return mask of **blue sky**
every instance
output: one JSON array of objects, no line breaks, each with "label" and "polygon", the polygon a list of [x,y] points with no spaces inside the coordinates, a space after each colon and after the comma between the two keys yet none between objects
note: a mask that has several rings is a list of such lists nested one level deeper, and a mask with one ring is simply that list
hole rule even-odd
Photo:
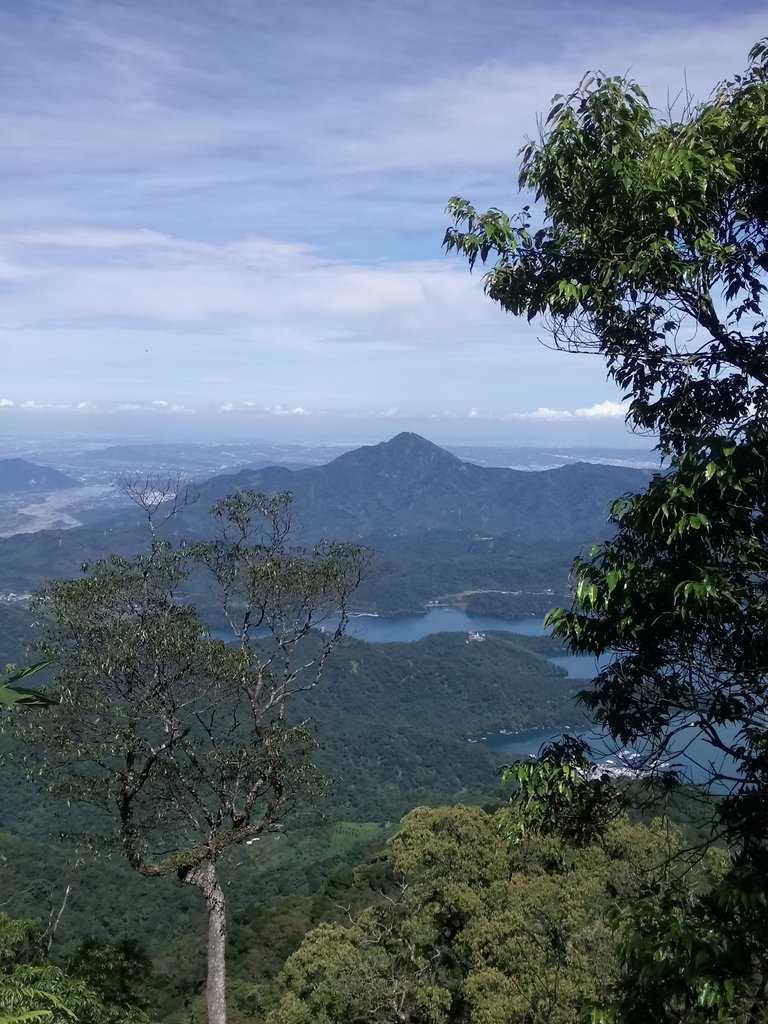
[{"label": "blue sky", "polygon": [[174,436],[384,437],[413,427],[439,440],[617,439],[624,436],[618,395],[597,360],[554,353],[537,343],[536,330],[501,313],[483,297],[481,277],[441,252],[445,200],[458,192],[480,205],[518,206],[516,153],[553,94],[571,88],[588,68],[631,73],[659,104],[684,85],[703,97],[719,79],[744,67],[748,47],[766,31],[763,2],[653,4],[443,0],[268,0],[0,0],[0,131],[5,144],[0,170],[0,333],[4,372],[0,390],[0,430],[58,430]]}]

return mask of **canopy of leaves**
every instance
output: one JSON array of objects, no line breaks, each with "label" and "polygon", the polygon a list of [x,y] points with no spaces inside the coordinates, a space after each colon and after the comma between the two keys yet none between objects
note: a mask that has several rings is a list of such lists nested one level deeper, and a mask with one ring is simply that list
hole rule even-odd
[{"label": "canopy of leaves", "polygon": [[619,970],[608,914],[637,898],[651,871],[663,878],[663,862],[679,843],[678,833],[659,824],[651,829],[616,821],[601,842],[575,849],[556,838],[530,834],[520,842],[506,811],[492,816],[477,808],[455,807],[434,810],[420,808],[408,814],[390,845],[390,860],[398,883],[376,904],[344,923],[322,925],[309,934],[262,999],[271,1024],[293,1024],[298,1021],[336,1022],[410,1020],[433,1024],[469,1020],[498,1024],[573,1023],[610,991]]},{"label": "canopy of leaves", "polygon": [[33,1021],[42,1024],[147,1024],[149,1019],[142,1010],[140,988],[149,970],[149,963],[137,949],[129,944],[111,946],[84,942],[65,967],[54,965],[49,958],[44,934],[36,922],[12,919],[3,914],[0,918],[0,1021],[4,1024],[26,1024]]}]

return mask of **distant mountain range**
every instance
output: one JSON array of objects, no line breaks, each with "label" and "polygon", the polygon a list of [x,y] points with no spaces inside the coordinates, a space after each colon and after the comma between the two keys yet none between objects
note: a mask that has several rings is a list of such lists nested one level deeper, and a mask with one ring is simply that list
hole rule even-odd
[{"label": "distant mountain range", "polygon": [[604,533],[611,500],[624,493],[644,489],[650,474],[644,470],[579,462],[539,472],[479,466],[465,462],[417,434],[402,433],[388,441],[346,452],[327,464],[294,470],[278,466],[215,477],[203,484],[200,495],[205,506],[228,493],[248,488],[274,494],[289,490],[294,496],[294,507],[303,533],[309,538],[326,537],[354,539],[447,530],[478,533],[484,535],[501,533],[532,541],[570,537],[586,540]]},{"label": "distant mountain range", "polygon": [[[414,433],[401,433],[389,441],[348,451],[324,465],[292,470],[274,466],[215,476],[199,485],[199,500],[170,521],[166,528],[179,539],[205,537],[212,527],[206,509],[226,495],[246,488],[274,495],[288,490],[294,495],[294,542],[308,546],[323,538],[364,543],[374,551],[376,571],[355,596],[357,609],[385,614],[420,611],[430,602],[443,602],[475,612],[504,615],[539,612],[567,599],[569,565],[577,552],[610,534],[609,507],[616,496],[645,489],[651,472],[618,466],[577,463],[538,472],[489,467],[467,463]],[[27,590],[49,579],[76,575],[82,561],[114,553],[130,555],[147,545],[146,530],[135,510],[92,516],[87,526],[63,532],[48,532],[0,540],[0,592]]]},{"label": "distant mountain range", "polygon": [[82,486],[80,482],[50,467],[42,466],[28,461],[22,458],[12,458],[10,459],[0,459],[0,493],[41,493],[78,487]]}]

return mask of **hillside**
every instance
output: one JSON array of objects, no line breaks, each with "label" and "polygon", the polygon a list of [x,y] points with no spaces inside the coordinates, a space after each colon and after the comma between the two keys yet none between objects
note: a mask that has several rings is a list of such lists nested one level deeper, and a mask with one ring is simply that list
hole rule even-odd
[{"label": "hillside", "polygon": [[[222,864],[223,878],[238,878],[228,892],[233,921],[269,920],[269,906],[279,899],[302,900],[302,916],[269,926],[269,944],[276,949],[273,971],[311,923],[316,892],[359,849],[386,836],[398,818],[414,804],[503,800],[496,769],[501,755],[480,738],[498,729],[521,730],[580,722],[573,696],[580,686],[547,660],[542,639],[488,632],[486,644],[466,644],[464,634],[439,634],[411,643],[367,644],[348,637],[328,662],[322,687],[295,700],[290,714],[317,722],[318,765],[333,782],[326,796],[295,816],[290,831],[241,849]],[[322,466],[291,470],[275,467],[217,476],[200,485],[200,500],[168,523],[175,538],[202,536],[210,527],[206,510],[217,498],[241,488],[294,493],[298,541],[310,542],[322,536],[361,539],[376,551],[376,574],[358,600],[383,612],[422,607],[426,601],[448,594],[455,603],[471,604],[478,597],[504,597],[506,612],[552,604],[565,583],[574,549],[605,531],[608,505],[618,493],[645,485],[645,473],[585,464],[536,473],[475,467],[414,434],[402,434],[390,441],[349,452]],[[64,869],[72,910],[63,921],[57,941],[67,951],[86,930],[105,940],[141,934],[159,968],[158,1003],[177,1008],[200,976],[199,907],[184,887],[143,882],[118,859],[104,870],[85,859]],[[59,830],[87,831],[88,809],[55,807],[24,783],[13,766],[15,750],[9,746],[0,818],[8,835],[0,836],[0,854],[34,866],[35,886],[23,885],[21,869],[10,876],[9,911],[45,917],[49,891],[61,899],[62,853],[48,842]],[[86,527],[0,541],[0,579],[24,578],[27,587],[52,575],[75,575],[82,560],[116,551],[130,554],[146,545],[146,532],[133,509],[129,514],[112,512]],[[7,660],[25,661],[23,636],[29,632],[32,615],[21,603],[1,605]],[[193,595],[207,621],[214,624],[203,589]],[[243,938],[240,952],[246,958],[255,939]]]},{"label": "hillside", "polygon": [[[311,893],[337,858],[339,850],[328,849],[335,821],[354,836],[365,831],[365,823],[395,823],[412,805],[499,798],[498,752],[480,742],[467,743],[491,730],[555,726],[581,720],[573,698],[578,685],[541,654],[541,639],[492,633],[485,644],[467,644],[461,634],[438,634],[413,643],[367,644],[347,637],[328,662],[322,685],[290,706],[292,719],[312,716],[317,725],[318,765],[334,781],[326,796],[300,809],[274,858],[263,843],[253,849],[243,847],[225,862],[225,871],[237,867],[240,884],[228,893],[232,912],[282,896]],[[165,944],[177,942],[201,911],[194,893],[171,880],[147,881],[132,873],[120,858],[95,863],[71,847],[50,845],[59,831],[86,831],[93,812],[87,806],[58,804],[37,793],[18,771],[18,753],[8,737],[0,739],[0,750],[6,757],[0,815],[5,835],[0,834],[0,856],[12,860],[6,868],[6,904],[14,914],[45,915],[49,894],[72,884],[71,901],[57,940],[66,945],[88,931],[103,940],[138,934],[153,953]],[[25,881],[27,871],[35,884]]]},{"label": "hillside", "polygon": [[43,493],[82,486],[80,482],[50,467],[42,466],[21,458],[0,459],[0,493],[17,493],[32,494]]},{"label": "hillside", "polygon": [[[347,636],[326,665],[322,686],[294,700],[290,713],[298,719],[311,718],[317,723],[321,767],[335,781],[324,810],[340,817],[359,820],[396,820],[412,805],[430,799],[453,800],[466,791],[493,793],[496,789],[495,767],[499,754],[482,744],[466,741],[503,728],[513,731],[575,723],[582,717],[573,699],[580,686],[543,655],[541,638],[489,632],[487,643],[467,644],[463,633],[441,633],[408,643],[369,644]],[[8,831],[43,840],[57,830],[44,801],[38,801],[7,765],[0,809],[0,820]],[[75,828],[74,810],[67,810],[68,827]]]}]

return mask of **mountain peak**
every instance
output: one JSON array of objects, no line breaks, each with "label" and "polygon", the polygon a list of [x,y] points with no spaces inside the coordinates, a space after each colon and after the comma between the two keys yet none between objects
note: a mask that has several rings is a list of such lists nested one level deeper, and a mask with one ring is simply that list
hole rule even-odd
[{"label": "mountain peak", "polygon": [[389,440],[373,445],[365,446],[339,456],[336,462],[348,465],[387,466],[403,465],[409,463],[415,463],[419,465],[450,464],[461,464],[461,460],[418,434],[411,432],[401,432]]},{"label": "mountain peak", "polygon": [[451,454],[432,442],[413,432],[403,431],[387,441],[382,442],[375,447],[385,450],[414,452],[417,451],[434,453],[439,452],[446,456]]}]

